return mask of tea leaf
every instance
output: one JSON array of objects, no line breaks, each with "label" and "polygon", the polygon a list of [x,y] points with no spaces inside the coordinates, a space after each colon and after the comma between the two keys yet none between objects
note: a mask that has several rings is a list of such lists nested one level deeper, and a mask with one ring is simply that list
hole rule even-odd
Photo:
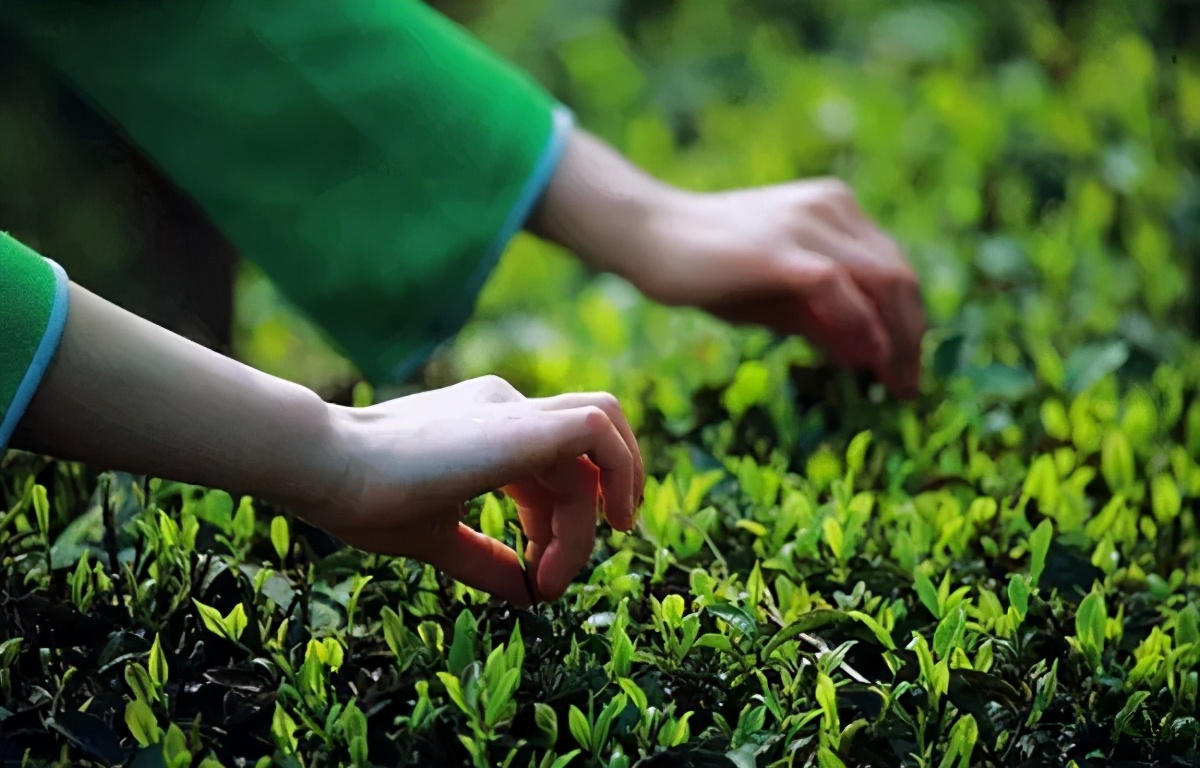
[{"label": "tea leaf", "polygon": [[203,604],[193,598],[192,602],[197,609],[204,625],[209,631],[221,636],[226,636],[224,619],[217,609]]},{"label": "tea leaf", "polygon": [[253,535],[256,522],[256,518],[253,500],[248,496],[243,496],[240,501],[237,510],[232,519],[231,528],[235,541],[246,541]]},{"label": "tea leaf", "polygon": [[933,653],[938,658],[946,658],[952,649],[957,648],[962,639],[966,620],[965,612],[961,605],[946,614],[939,624],[934,635]]},{"label": "tea leaf", "polygon": [[133,662],[126,666],[124,672],[124,678],[133,693],[135,700],[140,700],[146,703],[152,703],[159,700],[158,690],[149,672],[140,664]]},{"label": "tea leaf", "polygon": [[398,661],[400,660],[405,646],[404,639],[404,629],[402,621],[398,614],[389,607],[385,605],[381,611],[381,616],[385,641],[391,651]]},{"label": "tea leaf", "polygon": [[1155,519],[1161,526],[1174,521],[1181,509],[1181,498],[1178,485],[1170,474],[1155,475],[1151,483],[1152,511]]},{"label": "tea leaf", "polygon": [[594,747],[591,741],[591,727],[584,713],[576,706],[572,704],[569,709],[568,720],[569,728],[570,732],[576,741],[584,750],[593,751]]},{"label": "tea leaf", "polygon": [[865,461],[866,453],[870,445],[872,438],[871,432],[865,431],[859,433],[851,440],[846,452],[846,467],[848,472],[856,476],[861,474]]},{"label": "tea leaf", "polygon": [[1078,393],[1085,392],[1106,376],[1118,370],[1128,361],[1130,353],[1129,346],[1120,340],[1104,343],[1083,345],[1073,349],[1067,358],[1063,388],[1070,393]]},{"label": "tea leaf", "polygon": [[140,746],[145,747],[159,742],[162,733],[155,716],[146,701],[139,698],[131,701],[126,705],[124,718],[127,726],[133,736]]},{"label": "tea leaf", "polygon": [[1100,656],[1105,644],[1105,635],[1107,619],[1107,612],[1103,595],[1094,589],[1081,601],[1076,614],[1076,635],[1089,659],[1089,663],[1095,666],[1099,666]]},{"label": "tea leaf", "polygon": [[476,659],[475,655],[477,626],[474,617],[466,610],[462,610],[456,619],[454,633],[447,657],[448,670],[454,675],[458,675]]},{"label": "tea leaf", "polygon": [[539,701],[534,703],[535,713],[535,721],[537,726],[546,736],[547,742],[551,744],[556,743],[558,736],[557,715],[553,708],[542,702]]},{"label": "tea leaf", "polygon": [[[161,689],[166,683],[168,679],[168,664],[162,649],[160,636],[156,633],[154,641],[151,648],[148,661],[149,665],[148,671],[151,679],[155,685],[155,690]],[[147,701],[153,700],[147,697]]]},{"label": "tea leaf", "polygon": [[1101,464],[1103,477],[1111,490],[1115,493],[1126,492],[1135,481],[1135,468],[1133,454],[1126,436],[1121,431],[1112,431],[1103,438]]},{"label": "tea leaf", "polygon": [[1056,440],[1063,442],[1069,441],[1071,436],[1071,427],[1067,411],[1061,401],[1052,398],[1043,402],[1040,411],[1041,422],[1048,435]]},{"label": "tea leaf", "polygon": [[1053,524],[1047,519],[1040,523],[1030,536],[1029,541],[1029,548],[1031,556],[1030,577],[1030,583],[1036,589],[1042,574],[1053,535]]},{"label": "tea leaf", "polygon": [[957,720],[951,728],[947,750],[940,764],[940,768],[952,768],[956,765],[960,768],[968,768],[978,737],[978,727],[974,716],[970,714],[965,714]]},{"label": "tea leaf", "polygon": [[1017,612],[1018,616],[1022,619],[1024,619],[1028,610],[1029,586],[1024,577],[1013,573],[1009,578],[1008,593],[1010,603]]},{"label": "tea leaf", "polygon": [[817,753],[819,768],[846,768],[845,764],[836,754],[826,747],[819,747]]},{"label": "tea leaf", "polygon": [[825,730],[833,739],[834,746],[837,747],[837,735],[840,731],[840,725],[836,698],[836,691],[832,679],[822,671],[818,671],[816,686],[816,699],[822,710]]},{"label": "tea leaf", "polygon": [[751,360],[742,363],[738,368],[734,379],[723,395],[722,404],[734,420],[740,419],[750,408],[762,403],[769,391],[770,373],[766,366],[758,361]]},{"label": "tea leaf", "polygon": [[941,615],[939,607],[938,593],[931,580],[924,572],[919,572],[914,575],[914,588],[921,602],[934,617],[940,619]]},{"label": "tea leaf", "polygon": [[848,614],[838,611],[826,609],[819,609],[805,612],[793,622],[774,634],[763,650],[761,657],[765,660],[769,660],[780,646],[800,634],[814,631],[823,627],[839,624],[852,619]]},{"label": "tea leaf", "polygon": [[746,611],[736,606],[729,604],[708,605],[706,610],[727,623],[745,637],[752,640],[758,636],[758,622]]},{"label": "tea leaf", "polygon": [[520,682],[520,669],[510,669],[505,672],[496,686],[488,692],[484,713],[484,720],[488,727],[496,727],[517,690]]},{"label": "tea leaf", "polygon": [[823,530],[825,542],[836,557],[841,560],[844,549],[844,534],[842,525],[836,517],[831,516],[824,519],[823,524]]},{"label": "tea leaf", "polygon": [[242,634],[247,626],[248,622],[247,616],[243,605],[239,602],[223,620],[222,623],[227,636],[236,641],[241,639]]},{"label": "tea leaf", "polygon": [[1148,691],[1140,690],[1131,694],[1128,700],[1115,717],[1112,737],[1115,742],[1124,733],[1131,730],[1131,722],[1134,716],[1150,696]]},{"label": "tea leaf", "polygon": [[296,751],[298,744],[295,734],[297,729],[295,721],[283,708],[277,701],[271,723],[271,733],[280,749],[286,754],[292,754]]},{"label": "tea leaf", "polygon": [[1177,647],[1188,645],[1200,645],[1200,611],[1195,604],[1188,604],[1179,610],[1175,617],[1175,643]]},{"label": "tea leaf", "polygon": [[50,508],[47,490],[42,484],[35,484],[33,487],[32,503],[34,508],[38,531],[43,537],[48,537],[50,528]]},{"label": "tea leaf", "polygon": [[277,515],[271,520],[270,535],[270,539],[274,549],[281,562],[285,559],[290,545],[290,538],[288,522],[284,516]]},{"label": "tea leaf", "polygon": [[645,692],[639,687],[635,681],[629,678],[621,677],[617,682],[622,691],[626,694],[636,707],[638,711],[643,717],[646,715],[649,704]]}]

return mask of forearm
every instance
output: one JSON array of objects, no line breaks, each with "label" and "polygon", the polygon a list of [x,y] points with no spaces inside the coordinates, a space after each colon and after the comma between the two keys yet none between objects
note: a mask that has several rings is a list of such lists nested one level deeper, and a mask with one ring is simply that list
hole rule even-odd
[{"label": "forearm", "polygon": [[72,283],[68,320],[57,352],[18,427],[13,446],[115,469],[254,494],[286,502],[322,498],[328,488],[332,457],[322,456],[327,407],[315,393],[298,385],[264,374],[187,340],[123,310]]},{"label": "forearm", "polygon": [[643,171],[601,140],[581,129],[575,129],[553,177],[525,228],[533,234],[560,245],[573,253],[594,269],[618,274],[637,283],[656,230],[691,194],[660,181]]}]

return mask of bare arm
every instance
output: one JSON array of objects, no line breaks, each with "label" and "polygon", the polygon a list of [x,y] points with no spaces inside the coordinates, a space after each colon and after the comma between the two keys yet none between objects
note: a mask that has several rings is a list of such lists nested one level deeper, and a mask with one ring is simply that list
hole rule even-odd
[{"label": "bare arm", "polygon": [[871,221],[845,183],[825,178],[718,193],[698,193],[681,190],[649,176],[596,137],[576,129],[544,196],[526,228],[535,234],[564,246],[593,268],[622,275],[653,300],[666,304],[698,306],[726,320],[767,326],[782,333],[806,336],[839,364],[870,369],[898,396],[915,396],[919,384],[921,344],[926,322],[917,278],[900,246]]},{"label": "bare arm", "polygon": [[67,324],[54,359],[15,433],[14,446],[115,469],[242,491],[286,501],[325,496],[335,470],[320,450],[327,430],[326,405],[313,391],[258,371],[187,340],[116,306],[73,283]]},{"label": "bare arm", "polygon": [[526,563],[539,598],[556,599],[587,561],[594,547],[597,504],[612,525],[630,531],[644,478],[638,445],[616,400],[606,393],[574,393],[546,399],[527,398],[494,376],[361,408],[329,406],[309,390],[233,361],[120,309],[76,285],[70,285],[70,313],[57,352],[18,427],[16,446],[109,468],[233,490],[284,503],[309,521],[361,549],[417,558],[468,584],[520,605],[530,603],[523,571],[515,551],[461,523],[458,510],[464,501],[501,488],[516,500],[527,535]]}]

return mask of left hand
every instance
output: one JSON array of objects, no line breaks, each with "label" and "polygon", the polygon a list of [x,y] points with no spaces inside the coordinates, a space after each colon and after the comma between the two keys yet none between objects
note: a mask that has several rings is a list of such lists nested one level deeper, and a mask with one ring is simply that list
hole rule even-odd
[{"label": "left hand", "polygon": [[[486,376],[447,387],[398,398],[366,408],[330,407],[328,426],[316,444],[331,477],[322,494],[297,500],[292,507],[305,519],[351,545],[367,551],[417,558],[459,581],[526,608],[532,599],[556,601],[587,563],[595,547],[598,510],[615,529],[631,532],[644,488],[644,469],[640,448],[618,401],[609,393],[573,392],[547,398],[527,398],[500,377]],[[526,540],[524,571],[514,550],[461,522],[463,503],[496,489],[513,499]]]}]

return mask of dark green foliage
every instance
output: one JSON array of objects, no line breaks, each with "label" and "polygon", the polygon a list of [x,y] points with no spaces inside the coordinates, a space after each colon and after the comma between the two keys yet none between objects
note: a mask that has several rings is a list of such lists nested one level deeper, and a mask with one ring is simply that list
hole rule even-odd
[{"label": "dark green foliage", "polygon": [[[700,2],[542,4],[511,1],[470,15],[482,36],[515,55],[516,40],[545,42],[520,56],[606,137],[659,175],[700,188],[765,183],[831,170],[848,177],[871,212],[904,243],[920,270],[932,321],[922,399],[899,406],[862,378],[826,369],[805,344],[646,304],[620,280],[590,277],[544,244],[518,241],[489,286],[474,324],[429,369],[429,384],[497,372],[531,396],[572,389],[612,390],[636,425],[652,477],[636,535],[600,530],[595,557],[561,602],[517,612],[411,562],[350,552],[259,501],[10,453],[3,461],[0,524],[0,751],[4,764],[133,765],[888,766],[1196,765],[1200,760],[1200,538],[1200,347],[1188,336],[1190,264],[1200,230],[1200,63],[1177,43],[1179,3],[1042,2],[931,4],[707,0]],[[264,350],[286,347],[299,333],[264,299],[239,329],[249,359],[286,366]],[[512,506],[492,495],[473,504],[472,519],[491,535],[514,541]],[[261,283],[247,281],[243,294],[263,300]]]}]

